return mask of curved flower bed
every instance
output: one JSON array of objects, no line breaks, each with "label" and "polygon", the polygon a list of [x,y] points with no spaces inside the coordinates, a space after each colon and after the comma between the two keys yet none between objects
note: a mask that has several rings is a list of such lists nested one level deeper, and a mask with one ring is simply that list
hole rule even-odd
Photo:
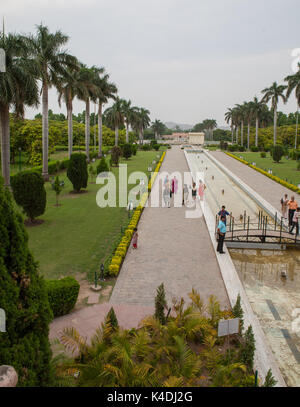
[{"label": "curved flower bed", "polygon": [[123,261],[125,257],[131,241],[133,233],[134,228],[136,228],[147,201],[155,180],[157,176],[163,161],[166,153],[164,151],[154,171],[148,184],[148,191],[143,194],[140,201],[131,218],[131,220],[118,246],[115,251],[110,264],[108,268],[109,275],[114,276],[118,276]]},{"label": "curved flower bed", "polygon": [[274,181],[291,190],[299,194],[300,194],[300,189],[294,185],[287,182],[280,178],[265,171],[260,168],[255,166],[244,160],[230,153],[226,152],[227,155],[241,162],[246,165],[247,165],[255,170],[268,177]]}]

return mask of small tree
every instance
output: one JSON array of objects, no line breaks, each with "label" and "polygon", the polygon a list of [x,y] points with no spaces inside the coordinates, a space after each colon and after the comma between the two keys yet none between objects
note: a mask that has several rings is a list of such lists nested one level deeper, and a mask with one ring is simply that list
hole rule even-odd
[{"label": "small tree", "polygon": [[117,318],[113,307],[111,307],[106,317],[106,320],[110,322],[111,326],[115,329],[117,329],[119,326]]},{"label": "small tree", "polygon": [[277,383],[277,382],[274,378],[272,374],[272,373],[271,369],[269,369],[265,378],[265,383],[264,381],[263,387],[274,387]]},{"label": "small tree", "polygon": [[157,294],[155,298],[155,318],[159,320],[162,325],[163,323],[163,326],[166,322],[166,317],[164,312],[165,308],[167,305],[166,301],[165,294],[164,284],[162,283],[157,289]]},{"label": "small tree", "polygon": [[112,163],[114,166],[118,166],[120,157],[121,157],[122,153],[120,147],[116,146],[114,146],[111,151],[111,157]]},{"label": "small tree", "polygon": [[131,147],[132,151],[132,155],[136,155],[137,153],[137,148],[136,144],[132,144]]},{"label": "small tree", "polygon": [[160,145],[158,144],[154,144],[153,149],[154,147],[155,151],[158,151],[160,147]]},{"label": "small tree", "polygon": [[13,191],[14,198],[17,204],[21,206],[25,214],[27,215],[32,223],[36,217],[41,215],[45,212],[46,204],[46,191],[44,185],[44,180],[41,174],[33,171],[29,171],[27,172],[19,173],[12,177],[11,183]]},{"label": "small tree", "polygon": [[277,162],[279,162],[284,154],[284,150],[282,146],[281,145],[278,145],[274,146],[271,152],[272,152],[272,156],[274,161]]},{"label": "small tree", "polygon": [[100,173],[109,171],[108,165],[104,157],[102,157],[97,167],[97,171],[96,169],[97,174],[101,174]]},{"label": "small tree", "polygon": [[60,194],[62,190],[62,186],[58,176],[56,176],[55,181],[53,187],[56,194],[56,206],[60,205],[58,203],[59,194]]},{"label": "small tree", "polygon": [[89,174],[91,179],[91,183],[95,183],[94,182],[93,180],[95,175],[97,175],[96,173],[96,169],[94,169],[93,165],[90,164],[89,167]]},{"label": "small tree", "polygon": [[255,340],[252,327],[250,324],[249,326],[245,333],[243,337],[243,342],[241,346],[240,352],[240,356],[241,360],[248,368],[252,370],[253,368],[254,357],[255,349]]},{"label": "small tree", "polygon": [[131,157],[132,153],[131,145],[127,143],[127,145],[126,143],[123,147],[123,155],[125,159],[129,159]]},{"label": "small tree", "polygon": [[80,192],[81,188],[87,188],[88,176],[87,163],[85,154],[79,153],[75,153],[71,155],[71,156],[67,172],[67,176],[73,185],[74,191],[79,192]]},{"label": "small tree", "polygon": [[233,314],[235,318],[239,318],[240,319],[240,323],[239,327],[240,329],[240,333],[242,333],[243,329],[243,324],[244,326],[243,319],[243,314],[244,316],[243,310],[241,304],[241,299],[240,294],[238,294],[236,303],[232,310]]}]

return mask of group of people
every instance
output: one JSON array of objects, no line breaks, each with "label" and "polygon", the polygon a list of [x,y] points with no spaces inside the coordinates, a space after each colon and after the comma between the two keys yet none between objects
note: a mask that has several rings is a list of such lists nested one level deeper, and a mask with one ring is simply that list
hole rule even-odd
[{"label": "group of people", "polygon": [[289,233],[292,234],[295,227],[296,227],[296,235],[300,234],[299,233],[299,223],[298,223],[300,216],[300,207],[298,207],[298,203],[296,201],[294,196],[291,196],[291,197],[290,201],[287,194],[286,193],[282,199],[281,198],[282,213],[282,217],[286,219],[288,219],[289,229]]},{"label": "group of people", "polygon": [[219,223],[217,227],[218,243],[217,248],[217,252],[221,253],[219,254],[224,254],[223,247],[225,237],[227,229],[226,228],[226,222],[227,216],[230,216],[233,220],[234,218],[231,213],[229,213],[226,209],[224,204],[221,209],[218,213],[219,219]]}]

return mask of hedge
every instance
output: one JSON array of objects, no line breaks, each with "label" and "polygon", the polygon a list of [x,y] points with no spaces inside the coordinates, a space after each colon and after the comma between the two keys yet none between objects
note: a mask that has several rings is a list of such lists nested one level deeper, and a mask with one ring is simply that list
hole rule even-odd
[{"label": "hedge", "polygon": [[53,313],[55,317],[64,315],[69,313],[74,307],[76,303],[78,297],[80,286],[76,279],[72,277],[66,277],[59,280],[46,280],[46,286],[48,294],[49,303]]},{"label": "hedge", "polygon": [[224,153],[235,159],[239,161],[253,169],[268,177],[274,181],[289,189],[298,194],[300,194],[300,189],[294,185],[287,182],[282,179],[263,170],[236,156],[227,152]]}]

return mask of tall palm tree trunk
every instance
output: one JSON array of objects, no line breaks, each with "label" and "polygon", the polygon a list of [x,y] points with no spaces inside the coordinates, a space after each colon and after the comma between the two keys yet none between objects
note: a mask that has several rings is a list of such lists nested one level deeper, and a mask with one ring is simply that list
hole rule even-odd
[{"label": "tall palm tree trunk", "polygon": [[118,146],[118,127],[116,124],[115,129],[115,146]]},{"label": "tall palm tree trunk", "polygon": [[98,111],[98,157],[100,158],[102,155],[102,141],[103,137],[102,128],[102,103],[99,102]]},{"label": "tall palm tree trunk", "polygon": [[88,162],[90,161],[89,155],[90,139],[90,102],[89,98],[87,98],[86,103],[85,122],[85,140],[86,154]]},{"label": "tall palm tree trunk", "polygon": [[9,105],[0,105],[0,128],[1,150],[1,157],[2,171],[2,175],[4,179],[4,185],[9,187],[10,183],[10,143],[9,120]]},{"label": "tall palm tree trunk", "polygon": [[256,118],[256,126],[255,141],[255,146],[258,147],[258,115]]},{"label": "tall palm tree trunk", "polygon": [[239,142],[239,127],[237,124],[236,129],[236,144],[240,143]]},{"label": "tall palm tree trunk", "polygon": [[68,128],[68,156],[70,160],[70,158],[72,154],[73,142],[73,128],[72,109],[72,102],[71,104],[69,103],[67,107]]},{"label": "tall palm tree trunk", "polygon": [[242,120],[241,125],[241,144],[243,147],[243,131],[244,123]]},{"label": "tall palm tree trunk", "polygon": [[42,86],[42,143],[43,167],[42,174],[44,179],[47,180],[49,179],[48,170],[48,155],[49,133],[48,112],[48,85],[46,81],[45,81]]},{"label": "tall palm tree trunk", "polygon": [[297,144],[298,128],[298,116],[299,106],[297,102],[297,106],[296,119],[296,124],[295,139],[295,149],[297,149]]},{"label": "tall palm tree trunk", "polygon": [[275,106],[274,109],[274,146],[276,145],[277,137],[277,106]]},{"label": "tall palm tree trunk", "polygon": [[247,134],[247,148],[249,151],[250,143],[250,121],[248,121]]},{"label": "tall palm tree trunk", "polygon": [[233,123],[231,119],[231,141],[233,145],[234,136],[234,132]]},{"label": "tall palm tree trunk", "polygon": [[143,144],[143,132],[141,128],[139,131],[139,138],[140,144]]},{"label": "tall palm tree trunk", "polygon": [[127,120],[126,123],[126,143],[129,143],[129,124]]}]

